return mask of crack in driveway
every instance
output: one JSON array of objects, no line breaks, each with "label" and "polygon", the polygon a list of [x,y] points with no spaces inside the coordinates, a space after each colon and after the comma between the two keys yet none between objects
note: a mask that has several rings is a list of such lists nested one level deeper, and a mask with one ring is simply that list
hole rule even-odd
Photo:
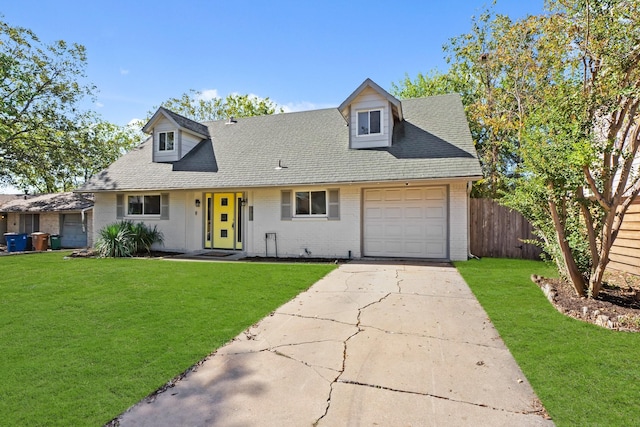
[{"label": "crack in driveway", "polygon": [[435,398],[457,403],[461,403],[484,408],[496,411],[517,414],[536,414],[540,413],[540,410],[523,411],[510,411],[503,408],[499,408],[484,404],[449,398],[449,397],[427,393],[397,389],[385,386],[365,383],[349,380],[341,380],[339,379],[335,382],[352,385],[366,387],[400,393]]},{"label": "crack in driveway", "polygon": [[340,382],[340,378],[344,372],[346,367],[347,351],[348,342],[360,333],[365,330],[361,325],[361,317],[363,310],[380,303],[390,296],[393,293],[388,293],[377,300],[358,308],[358,312],[356,326],[358,330],[344,340],[342,367],[337,377],[335,379],[330,385],[329,395],[327,399],[327,403],[324,414],[317,419],[313,424],[313,426],[317,426],[321,421],[321,420],[327,416],[331,406],[331,400],[335,383]]}]

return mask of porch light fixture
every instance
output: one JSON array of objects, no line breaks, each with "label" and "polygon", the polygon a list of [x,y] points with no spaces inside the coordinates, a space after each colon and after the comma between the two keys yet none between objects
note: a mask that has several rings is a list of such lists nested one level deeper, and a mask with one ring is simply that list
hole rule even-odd
[{"label": "porch light fixture", "polygon": [[200,199],[196,199],[195,201],[195,205],[196,207],[200,207],[201,204]]},{"label": "porch light fixture", "polygon": [[241,198],[240,200],[241,206],[246,206],[247,204],[247,199],[245,198]]}]

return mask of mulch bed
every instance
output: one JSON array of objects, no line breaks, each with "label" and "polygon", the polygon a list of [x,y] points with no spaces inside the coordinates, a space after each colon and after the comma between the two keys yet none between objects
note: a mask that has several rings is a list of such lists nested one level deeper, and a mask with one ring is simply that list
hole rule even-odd
[{"label": "mulch bed", "polygon": [[578,297],[570,283],[557,279],[550,279],[532,275],[532,280],[541,287],[546,296],[560,312],[571,317],[610,329],[640,332],[640,276],[614,271],[609,271],[605,274],[603,288],[596,299]]}]

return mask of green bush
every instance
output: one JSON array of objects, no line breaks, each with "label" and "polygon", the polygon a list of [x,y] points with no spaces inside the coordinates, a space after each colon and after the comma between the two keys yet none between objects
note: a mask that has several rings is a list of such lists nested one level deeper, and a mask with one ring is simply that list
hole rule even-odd
[{"label": "green bush", "polygon": [[164,238],[162,232],[158,231],[157,226],[151,228],[142,223],[134,223],[131,221],[123,221],[110,224],[100,230],[96,244],[96,249],[100,257],[126,257],[151,252],[151,246],[155,243],[163,244]]}]

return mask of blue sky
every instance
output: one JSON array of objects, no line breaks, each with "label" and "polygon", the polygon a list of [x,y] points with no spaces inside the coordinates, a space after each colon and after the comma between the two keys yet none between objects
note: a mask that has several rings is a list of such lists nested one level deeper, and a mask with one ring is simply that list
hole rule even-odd
[{"label": "blue sky", "polygon": [[[406,75],[412,76],[435,68],[446,70],[442,45],[452,37],[469,31],[472,16],[478,15],[489,1],[450,0],[446,1],[332,1],[231,1],[159,0],[153,1],[21,0],[6,2],[0,9],[6,23],[31,29],[44,41],[62,40],[84,44],[88,53],[87,80],[99,87],[97,102],[92,106],[107,120],[122,126],[135,118],[144,118],[147,112],[165,100],[193,89],[222,96],[232,93],[248,93],[270,98],[290,111],[337,106],[368,76],[386,89]],[[494,11],[517,18],[542,12],[543,1],[498,0]]]}]

